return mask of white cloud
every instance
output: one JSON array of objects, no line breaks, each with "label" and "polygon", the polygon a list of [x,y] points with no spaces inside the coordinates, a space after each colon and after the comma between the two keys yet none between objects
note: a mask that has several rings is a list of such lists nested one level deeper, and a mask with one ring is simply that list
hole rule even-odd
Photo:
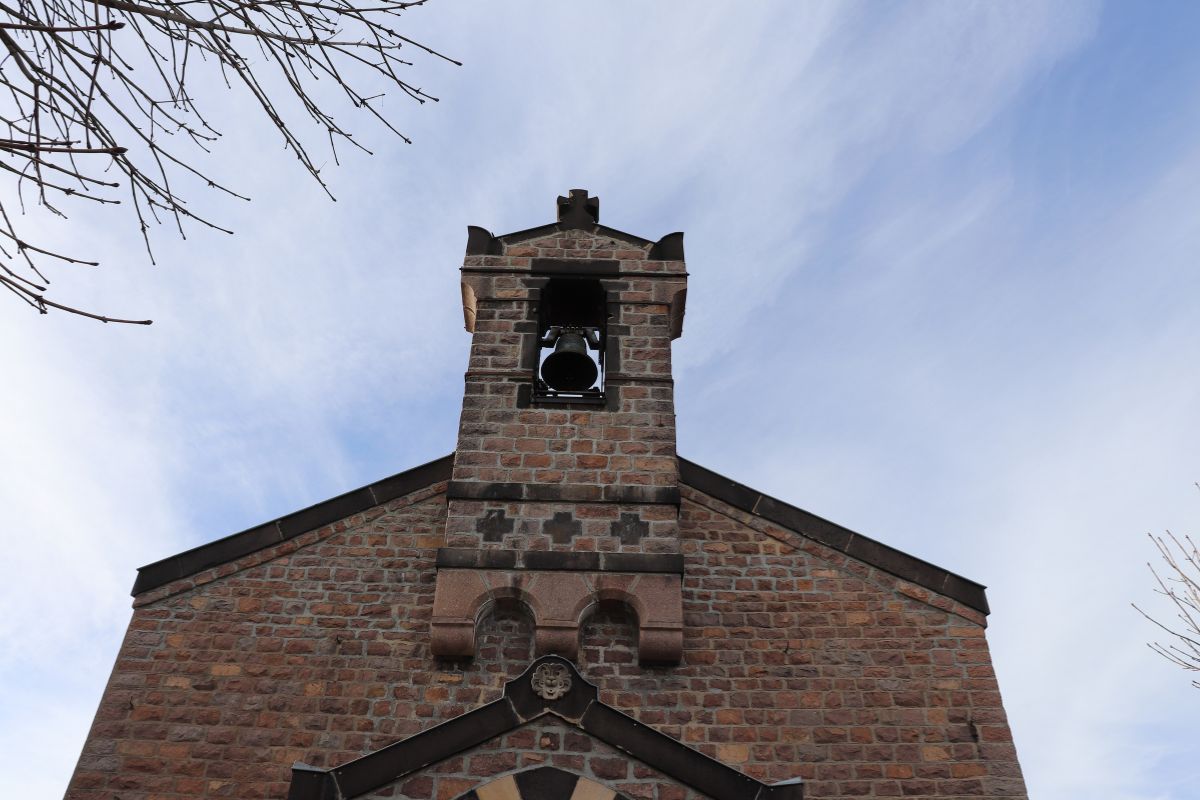
[{"label": "white cloud", "polygon": [[[462,70],[421,68],[442,105],[401,113],[412,148],[374,140],[376,159],[349,158],[332,179],[340,203],[328,204],[271,142],[237,137],[219,162],[256,201],[223,210],[237,237],[197,233],[184,245],[159,237],[160,267],[145,267],[134,240],[101,224],[81,224],[72,235],[105,253],[105,273],[61,282],[99,307],[156,316],[148,332],[7,314],[0,318],[13,378],[0,400],[6,447],[0,521],[14,576],[2,593],[3,674],[25,697],[2,712],[6,761],[44,760],[47,740],[81,742],[125,622],[132,568],[451,450],[465,355],[455,278],[468,222],[503,232],[548,221],[554,195],[581,185],[602,196],[603,222],[647,236],[685,229],[692,280],[686,336],[677,346],[682,453],[909,551],[992,584],[992,647],[1034,797],[1188,797],[1186,725],[1187,680],[1144,652],[1145,625],[1126,604],[1146,597],[1146,532],[1195,520],[1194,345],[1196,159],[1185,160],[1134,199],[1079,198],[1079,209],[1041,209],[1006,135],[1023,96],[1086,49],[1099,17],[1092,4],[780,5],[612,5],[602,14],[567,7],[512,3],[503,15],[441,3],[415,16],[415,30],[468,63]],[[74,753],[41,762],[65,784]]]}]

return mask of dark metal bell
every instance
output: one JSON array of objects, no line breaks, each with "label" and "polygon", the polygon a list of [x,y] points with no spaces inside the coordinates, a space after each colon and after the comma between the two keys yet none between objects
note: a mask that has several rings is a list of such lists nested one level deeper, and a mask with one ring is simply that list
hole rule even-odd
[{"label": "dark metal bell", "polygon": [[588,356],[588,343],[584,336],[578,333],[567,332],[560,335],[555,344],[554,352],[544,360],[541,370],[542,378],[548,386],[559,391],[583,391],[593,386],[598,376],[597,364]]}]

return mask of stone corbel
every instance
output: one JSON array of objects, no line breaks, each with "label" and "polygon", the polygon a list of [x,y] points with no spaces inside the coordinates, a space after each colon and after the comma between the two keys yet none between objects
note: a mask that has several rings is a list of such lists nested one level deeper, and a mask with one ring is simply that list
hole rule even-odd
[{"label": "stone corbel", "polygon": [[516,600],[530,610],[535,628],[535,646],[539,655],[555,654],[574,659],[578,653],[580,624],[596,604],[606,601],[622,602],[634,611],[639,626],[639,661],[659,663],[678,663],[682,656],[682,600],[681,577],[676,574],[637,574],[510,570],[438,569],[431,626],[433,655],[446,658],[469,658],[475,655],[477,623],[497,601]]}]

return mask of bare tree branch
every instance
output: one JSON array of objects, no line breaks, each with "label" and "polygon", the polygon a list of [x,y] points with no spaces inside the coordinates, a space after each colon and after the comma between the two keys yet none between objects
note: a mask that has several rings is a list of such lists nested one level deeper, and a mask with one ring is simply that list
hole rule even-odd
[{"label": "bare tree branch", "polygon": [[[1150,643],[1149,647],[1169,661],[1190,672],[1200,672],[1200,550],[1190,536],[1179,537],[1167,530],[1165,537],[1149,535],[1166,566],[1163,574],[1148,564],[1158,586],[1157,593],[1169,599],[1174,608],[1174,620],[1164,623],[1134,604],[1135,609],[1169,636],[1168,645],[1157,642]],[[1193,680],[1193,686],[1200,688],[1200,679]]]},{"label": "bare tree branch", "polygon": [[[198,151],[205,153],[221,136],[197,106],[187,83],[198,59],[217,68],[227,87],[242,85],[307,172],[329,193],[319,167],[289,119],[292,107],[308,117],[328,143],[336,164],[338,141],[368,152],[335,117],[317,83],[323,81],[406,142],[410,141],[372,104],[381,94],[362,91],[366,81],[380,81],[419,103],[438,99],[401,78],[398,69],[413,64],[399,55],[404,48],[458,64],[455,60],[394,30],[402,13],[427,2],[335,0],[0,0],[0,169],[13,180],[23,213],[27,186],[36,205],[57,216],[66,215],[55,203],[79,198],[103,205],[121,204],[109,191],[124,190],[151,259],[150,226],[170,219],[183,236],[185,220],[225,232],[221,226],[190,208],[177,186],[195,184],[247,200],[209,175],[195,160]],[[48,281],[33,257],[44,257],[63,263],[95,265],[90,261],[27,242],[14,227],[8,210],[0,202],[0,285],[37,311],[60,310],[106,322],[149,323],[97,314],[46,298]]]}]

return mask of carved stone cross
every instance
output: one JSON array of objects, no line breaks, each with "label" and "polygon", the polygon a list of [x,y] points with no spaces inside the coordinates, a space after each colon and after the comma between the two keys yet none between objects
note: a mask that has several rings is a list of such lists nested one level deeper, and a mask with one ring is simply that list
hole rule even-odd
[{"label": "carved stone cross", "polygon": [[622,513],[619,521],[612,521],[610,528],[612,535],[618,536],[622,544],[632,545],[638,543],[641,538],[649,533],[649,525],[640,519],[639,515],[632,513]]},{"label": "carved stone cross", "polygon": [[560,196],[557,199],[559,227],[565,230],[577,229],[584,230],[590,230],[598,223],[599,215],[599,197],[589,197],[586,189],[571,189],[569,193],[569,198]]},{"label": "carved stone cross", "polygon": [[570,512],[555,512],[552,520],[548,520],[543,523],[543,532],[551,537],[553,542],[559,544],[569,543],[573,538],[581,533],[582,525],[580,521],[575,520]]},{"label": "carved stone cross", "polygon": [[502,541],[503,535],[512,532],[514,528],[514,521],[506,518],[504,509],[495,509],[487,511],[484,517],[476,521],[476,532],[481,533],[484,542],[497,542]]}]

